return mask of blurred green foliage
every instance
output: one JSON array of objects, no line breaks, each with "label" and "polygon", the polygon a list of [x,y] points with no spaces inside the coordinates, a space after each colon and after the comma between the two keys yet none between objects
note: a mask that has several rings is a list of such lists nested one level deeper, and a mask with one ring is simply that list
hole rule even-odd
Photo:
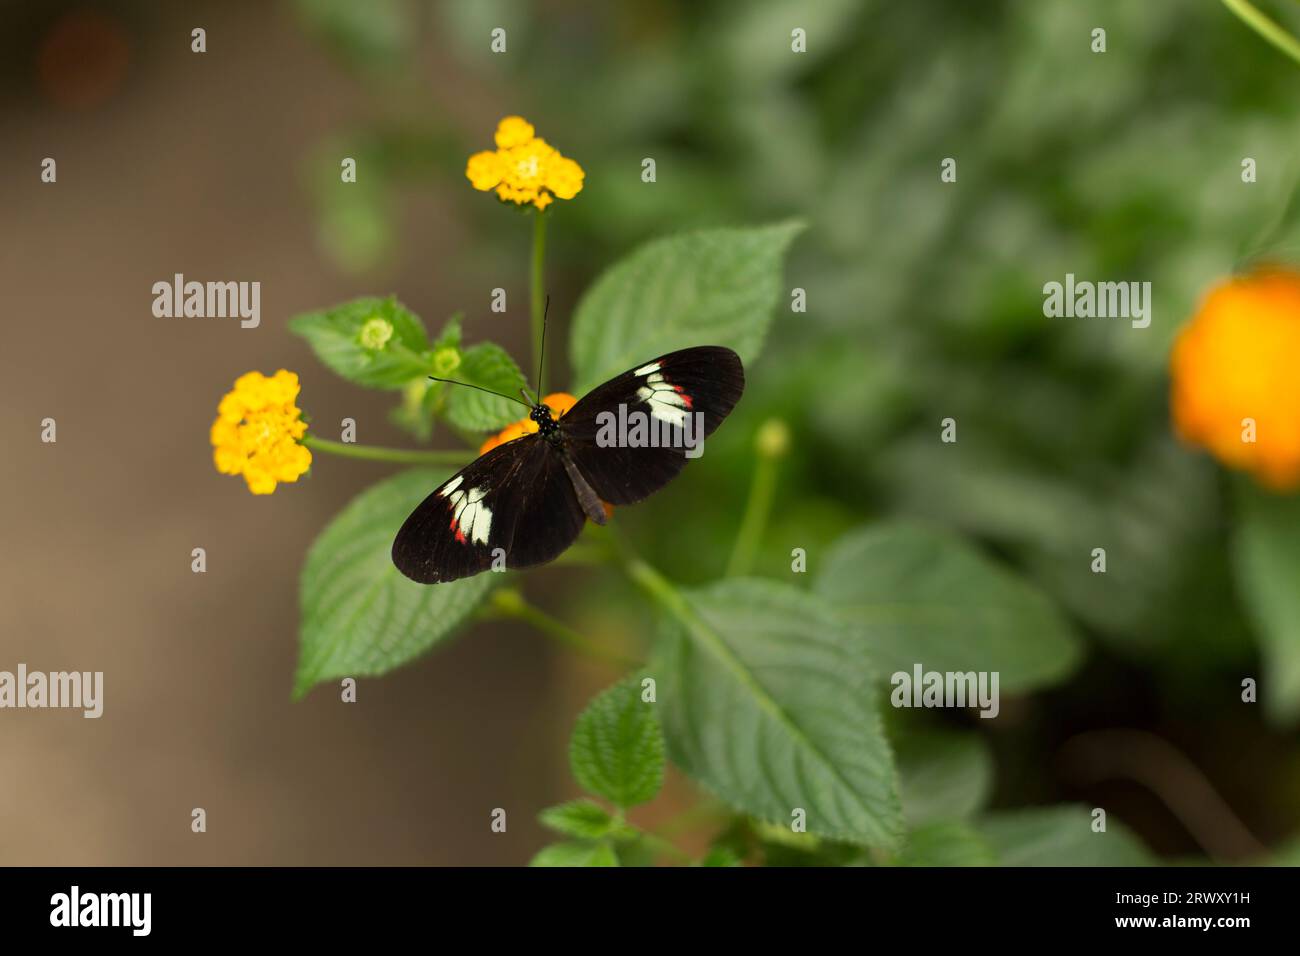
[{"label": "blurred green foliage", "polygon": [[[894,715],[904,817],[914,829],[900,862],[1141,862],[1147,855],[1116,820],[1104,851],[1088,834],[1085,810],[988,811],[1071,794],[1050,761],[1063,736],[1119,720],[1176,736],[1199,763],[1230,767],[1234,736],[1183,730],[1218,725],[1259,736],[1281,784],[1257,788],[1239,813],[1277,839],[1300,826],[1300,750],[1240,701],[1240,679],[1257,677],[1276,726],[1291,729],[1300,707],[1294,589],[1274,536],[1248,535],[1237,551],[1269,566],[1259,611],[1247,611],[1230,565],[1241,516],[1215,464],[1171,438],[1165,367],[1170,341],[1207,286],[1256,254],[1300,254],[1294,211],[1297,68],[1215,4],[987,0],[907,3],[775,0],[605,4],[387,1],[366,17],[344,2],[295,0],[296,13],[384,107],[308,157],[323,249],[346,271],[372,276],[395,258],[419,258],[398,244],[405,190],[437,187],[473,236],[437,267],[476,292],[500,262],[517,261],[522,225],[464,183],[464,158],[484,145],[498,116],[520,112],[587,170],[585,190],[554,213],[548,256],[557,325],[599,272],[645,241],[684,230],[800,220],[808,229],[792,247],[773,325],[735,416],[711,441],[708,465],[618,519],[645,558],[689,586],[713,581],[726,566],[754,460],[752,434],[770,416],[786,420],[794,436],[755,571],[789,580],[791,548],[806,549],[810,579],[847,595],[872,566],[825,568],[846,531],[889,517],[914,518],[959,534],[987,557],[1013,569],[1062,613],[1085,646],[1074,684],[1024,711],[1029,724],[986,743],[984,731]],[[1150,329],[1113,321],[1043,318],[1042,285],[1065,276],[1152,282],[1155,307]],[[718,845],[721,854],[763,844],[772,860],[854,862],[853,847],[785,840],[746,822]],[[565,594],[562,617],[609,619],[626,587],[611,575],[603,587]],[[427,65],[474,92],[476,125],[452,119],[446,92],[423,87]],[[603,333],[578,312],[571,355],[579,365]],[[362,156],[364,189],[337,189],[339,155]],[[578,843],[555,854],[616,862],[608,843]],[[1049,607],[1039,629],[999,636],[1026,642],[1058,633]],[[700,759],[712,790],[725,792],[724,764]],[[896,819],[883,794],[880,807],[845,829]],[[701,600],[711,616],[741,613],[713,592]],[[634,289],[619,289],[619,303],[649,321]],[[492,28],[507,29],[509,55],[489,52]],[[791,312],[785,288],[806,290],[807,312]],[[808,53],[790,53],[791,28],[807,30]],[[945,418],[959,423],[956,446],[937,440]],[[957,182],[940,182],[940,162],[957,159]],[[657,183],[641,182],[642,158],[656,159]],[[1106,574],[1089,570],[1095,547],[1107,549]],[[1242,183],[1242,158],[1257,161],[1258,182]],[[1091,51],[1093,28],[1107,30],[1107,52]],[[1285,24],[1300,25],[1300,11],[1276,11]],[[1254,638],[1291,629],[1281,643]],[[644,630],[631,610],[627,630]]]}]

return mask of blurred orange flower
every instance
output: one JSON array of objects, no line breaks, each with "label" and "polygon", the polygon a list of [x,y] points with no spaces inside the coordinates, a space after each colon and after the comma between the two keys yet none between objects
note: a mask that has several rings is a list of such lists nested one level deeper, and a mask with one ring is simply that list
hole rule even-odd
[{"label": "blurred orange flower", "polygon": [[1226,280],[1210,290],[1191,321],[1180,330],[1171,354],[1171,407],[1175,429],[1183,440],[1205,447],[1227,467],[1249,472],[1260,482],[1279,491],[1300,487],[1300,272],[1274,266]]}]

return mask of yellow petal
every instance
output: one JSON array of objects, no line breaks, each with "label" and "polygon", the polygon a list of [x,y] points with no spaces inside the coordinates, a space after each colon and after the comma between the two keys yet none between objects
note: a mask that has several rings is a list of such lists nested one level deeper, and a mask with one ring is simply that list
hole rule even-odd
[{"label": "yellow petal", "polygon": [[494,138],[497,146],[501,149],[508,149],[525,144],[533,139],[535,130],[533,126],[521,117],[512,115],[504,118],[499,122]]},{"label": "yellow petal", "polygon": [[497,153],[484,151],[474,154],[469,158],[466,169],[466,175],[475,189],[481,191],[488,191],[496,187],[501,180],[502,165]]}]

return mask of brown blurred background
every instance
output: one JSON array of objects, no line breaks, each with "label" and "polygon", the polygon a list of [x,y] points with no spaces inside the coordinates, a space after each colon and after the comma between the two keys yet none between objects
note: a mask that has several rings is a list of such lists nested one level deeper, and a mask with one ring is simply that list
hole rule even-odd
[{"label": "brown blurred background", "polygon": [[[300,169],[310,146],[356,117],[365,100],[297,26],[290,10],[268,4],[0,4],[4,72],[0,132],[0,281],[4,294],[0,587],[0,669],[104,671],[105,703],[101,720],[57,710],[0,712],[0,862],[7,864],[499,864],[523,862],[543,841],[535,810],[570,794],[564,745],[571,718],[608,675],[561,669],[540,636],[505,625],[480,624],[473,635],[381,681],[362,681],[356,705],[344,705],[327,685],[296,706],[289,697],[296,650],[298,571],[312,537],[353,495],[391,469],[370,463],[320,462],[309,479],[260,499],[212,468],[206,435],[220,394],[245,370],[298,369],[315,421],[357,420],[359,441],[409,444],[385,419],[389,398],[337,383],[283,327],[288,316],[358,295],[395,292],[435,328],[447,314],[488,294],[439,260],[463,239],[434,191],[402,197],[400,251],[387,275],[347,280],[321,256]],[[197,280],[261,281],[261,327],[241,330],[236,320],[154,318],[151,285],[178,272]],[[432,110],[479,119],[466,128],[466,142],[486,139],[504,104],[473,101],[448,61],[424,82]],[[494,329],[495,337],[524,352],[523,326]],[[523,259],[498,283],[524,296]],[[57,444],[40,443],[40,421],[57,419]],[[39,181],[43,157],[57,159],[57,184]],[[505,835],[488,829],[495,806],[509,812]],[[191,573],[193,547],[207,549],[208,573]],[[190,30],[207,30],[207,53],[190,52]],[[208,833],[191,833],[193,807],[207,810]]]}]

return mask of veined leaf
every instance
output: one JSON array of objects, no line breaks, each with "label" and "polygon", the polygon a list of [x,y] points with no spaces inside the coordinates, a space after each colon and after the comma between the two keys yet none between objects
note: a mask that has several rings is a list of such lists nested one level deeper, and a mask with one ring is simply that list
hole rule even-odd
[{"label": "veined leaf", "polygon": [[862,845],[893,846],[901,835],[902,821],[893,760],[875,708],[878,692],[862,651],[840,623],[806,592],[773,581],[729,580],[701,590],[676,594],[676,613],[666,624],[650,674],[658,678],[668,752],[675,764],[730,805],[764,821],[788,828],[802,809],[808,833]]},{"label": "veined leaf", "polygon": [[1093,832],[1091,812],[1085,807],[1068,805],[1003,812],[989,815],[978,824],[978,829],[994,848],[1003,866],[1146,866],[1156,862],[1149,852],[1124,825],[1113,819],[1108,819],[1106,832]]},{"label": "veined leaf", "polygon": [[571,339],[571,357],[579,395],[612,377],[664,352],[695,345],[722,345],[732,347],[747,365],[758,356],[777,301],[782,296],[781,269],[784,253],[803,225],[795,221],[757,228],[700,231],[657,240],[640,247],[605,272],[583,297],[576,308]]},{"label": "veined leaf", "polygon": [[[321,362],[345,379],[366,387],[394,390],[429,373],[427,352],[429,345],[426,332],[420,320],[393,298],[366,297],[354,300],[326,310],[302,314],[290,320],[289,327],[292,332],[306,339]],[[362,331],[373,319],[385,323],[392,332],[380,347],[369,347],[363,343]]]},{"label": "veined leaf", "polygon": [[[487,394],[479,390],[447,385],[447,418],[454,426],[470,431],[487,431],[500,428],[527,416],[528,412],[519,402]],[[516,398],[527,381],[518,366],[504,349],[493,343],[481,343],[464,351],[453,377],[460,381]]]},{"label": "veined leaf", "polygon": [[607,799],[622,809],[650,801],[662,787],[664,772],[664,745],[656,703],[642,702],[639,680],[631,678],[613,686],[596,697],[578,719],[570,742],[570,762],[575,779],[587,791]]},{"label": "veined leaf", "polygon": [[636,831],[627,824],[617,819],[602,807],[590,800],[578,799],[544,809],[539,815],[539,823],[563,835],[583,839],[597,839],[608,837],[617,839],[633,837]]},{"label": "veined leaf", "polygon": [[379,675],[406,663],[452,633],[476,608],[493,584],[494,575],[484,574],[445,584],[424,586],[403,577],[390,560],[392,541],[400,525],[419,502],[445,479],[448,472],[419,469],[403,472],[369,488],[343,509],[318,537],[308,553],[300,584],[301,626],[299,660],[293,696],[298,700],[320,681],[333,677]]},{"label": "veined leaf", "polygon": [[851,628],[884,677],[899,671],[910,673],[918,662],[928,672],[998,672],[1000,691],[1024,691],[1058,682],[1072,671],[1081,657],[1079,642],[1058,610],[1040,590],[983,556],[959,538],[934,529],[902,523],[874,525],[848,534],[832,549],[813,588]]},{"label": "veined leaf", "polygon": [[989,749],[983,738],[976,733],[939,730],[928,730],[895,737],[902,803],[906,820],[914,827],[938,820],[960,820],[979,812],[987,801],[993,785],[993,764]]}]

